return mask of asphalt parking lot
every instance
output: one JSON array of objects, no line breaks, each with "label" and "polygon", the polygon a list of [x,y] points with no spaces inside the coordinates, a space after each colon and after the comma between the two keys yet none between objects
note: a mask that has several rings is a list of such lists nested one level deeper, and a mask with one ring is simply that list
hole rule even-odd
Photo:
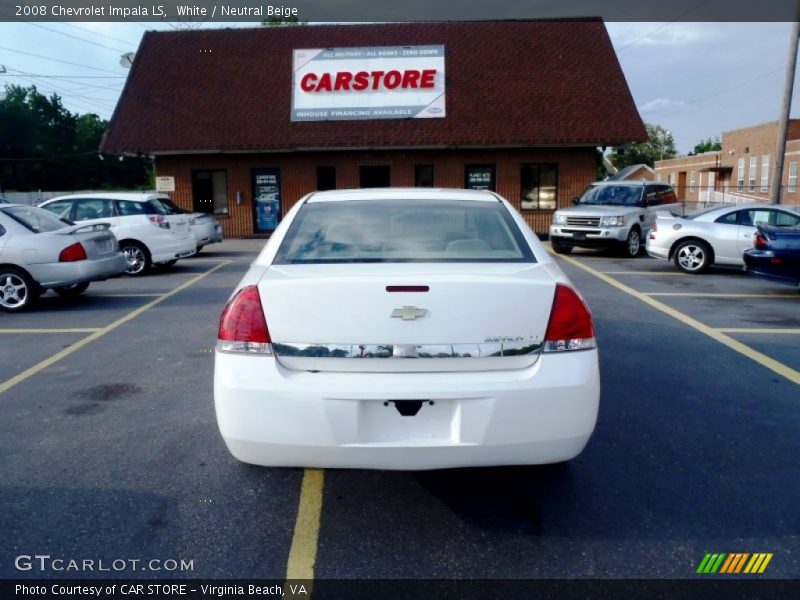
[{"label": "asphalt parking lot", "polygon": [[800,293],[729,270],[691,277],[653,258],[629,260],[580,250],[558,261],[588,301],[594,315],[601,358],[602,396],[598,427],[585,452],[567,467],[472,469],[412,473],[258,468],[242,465],[228,454],[216,428],[212,397],[213,353],[218,317],[225,300],[263,242],[234,239],[147,277],[94,283],[82,298],[70,300],[48,295],[35,312],[0,316],[0,456],[0,578],[89,577],[93,574],[15,569],[15,556],[38,553],[66,559],[168,559],[192,561],[191,571],[125,571],[111,575],[156,577],[475,578],[691,578],[706,552],[773,552],[765,577],[800,577],[800,412]]}]

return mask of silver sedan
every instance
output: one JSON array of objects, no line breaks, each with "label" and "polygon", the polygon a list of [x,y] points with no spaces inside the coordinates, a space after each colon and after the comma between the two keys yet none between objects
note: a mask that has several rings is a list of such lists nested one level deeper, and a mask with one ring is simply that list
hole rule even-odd
[{"label": "silver sedan", "polygon": [[743,266],[743,252],[753,246],[753,241],[758,225],[789,227],[800,225],[800,213],[795,208],[760,204],[725,206],[707,209],[682,217],[677,217],[668,213],[659,212],[646,240],[646,252],[653,257],[674,262],[677,267],[687,273],[700,273],[710,265]]},{"label": "silver sedan", "polygon": [[126,265],[126,260],[107,224],[70,225],[44,209],[16,204],[2,204],[0,208],[0,310],[11,312],[21,311],[31,306],[45,290],[52,289],[61,295],[70,296],[82,293],[92,281],[102,280],[122,273]]}]

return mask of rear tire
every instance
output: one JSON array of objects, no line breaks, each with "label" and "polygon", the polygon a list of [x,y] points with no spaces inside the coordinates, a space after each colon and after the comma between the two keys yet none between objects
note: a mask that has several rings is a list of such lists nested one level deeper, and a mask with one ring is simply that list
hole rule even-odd
[{"label": "rear tire", "polygon": [[573,248],[571,245],[565,244],[551,240],[551,246],[553,250],[556,254],[562,254],[566,255],[571,253]]},{"label": "rear tire", "polygon": [[0,268],[0,310],[7,312],[21,312],[31,307],[37,300],[42,291],[36,282],[24,270],[9,266]]},{"label": "rear tire", "polygon": [[65,286],[54,288],[53,289],[57,294],[63,297],[76,297],[83,293],[89,286],[90,284],[88,281],[83,283],[75,284],[69,286]]},{"label": "rear tire", "polygon": [[125,274],[131,276],[139,276],[148,271],[151,265],[151,259],[148,251],[143,245],[135,241],[128,240],[120,243],[120,251],[125,255],[127,262],[125,269]]},{"label": "rear tire", "polygon": [[673,256],[674,264],[681,270],[687,273],[694,274],[700,273],[706,269],[711,261],[711,250],[707,243],[697,240],[687,240],[680,243],[676,248]]}]

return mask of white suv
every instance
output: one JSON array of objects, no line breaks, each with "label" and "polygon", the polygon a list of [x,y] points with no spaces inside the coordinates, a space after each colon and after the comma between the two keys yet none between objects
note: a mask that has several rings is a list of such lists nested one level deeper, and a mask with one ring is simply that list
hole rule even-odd
[{"label": "white suv", "polygon": [[575,247],[597,248],[602,247],[618,247],[630,258],[639,254],[650,228],[654,222],[656,211],[682,212],[684,206],[678,201],[671,185],[654,182],[609,180],[591,184],[580,197],[573,200],[574,206],[558,209],[554,214],[549,233],[552,248],[556,253],[567,254]]},{"label": "white suv", "polygon": [[145,272],[154,264],[174,264],[177,259],[193,255],[196,251],[196,240],[190,228],[188,215],[173,215],[160,201],[169,197],[154,193],[119,193],[110,192],[71,195],[58,197],[44,202],[40,206],[61,218],[80,223],[108,223],[127,259],[126,275],[139,275]]}]

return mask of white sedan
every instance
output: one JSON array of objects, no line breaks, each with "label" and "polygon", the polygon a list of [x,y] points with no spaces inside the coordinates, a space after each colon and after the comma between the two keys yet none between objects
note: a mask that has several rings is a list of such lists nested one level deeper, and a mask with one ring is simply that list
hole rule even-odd
[{"label": "white sedan", "polygon": [[794,227],[800,224],[800,212],[793,208],[759,204],[709,208],[683,217],[677,217],[668,213],[658,213],[654,225],[651,229],[646,242],[647,253],[653,257],[674,262],[677,267],[686,273],[698,273],[713,265],[743,267],[743,251],[753,247],[754,236],[758,225]]},{"label": "white sedan", "polygon": [[504,199],[491,192],[393,188],[311,193],[293,207],[234,291],[222,312],[215,355],[214,394],[218,425],[228,449],[239,460],[257,465],[398,469],[418,469],[564,462],[580,454],[595,428],[600,392],[598,357],[592,320],[585,303],[518,213]]},{"label": "white sedan", "polygon": [[107,225],[69,225],[46,210],[23,205],[3,204],[0,208],[0,311],[17,312],[30,308],[45,289],[52,289],[61,295],[70,296],[79,294],[86,290],[91,282],[122,274],[127,263]]}]

